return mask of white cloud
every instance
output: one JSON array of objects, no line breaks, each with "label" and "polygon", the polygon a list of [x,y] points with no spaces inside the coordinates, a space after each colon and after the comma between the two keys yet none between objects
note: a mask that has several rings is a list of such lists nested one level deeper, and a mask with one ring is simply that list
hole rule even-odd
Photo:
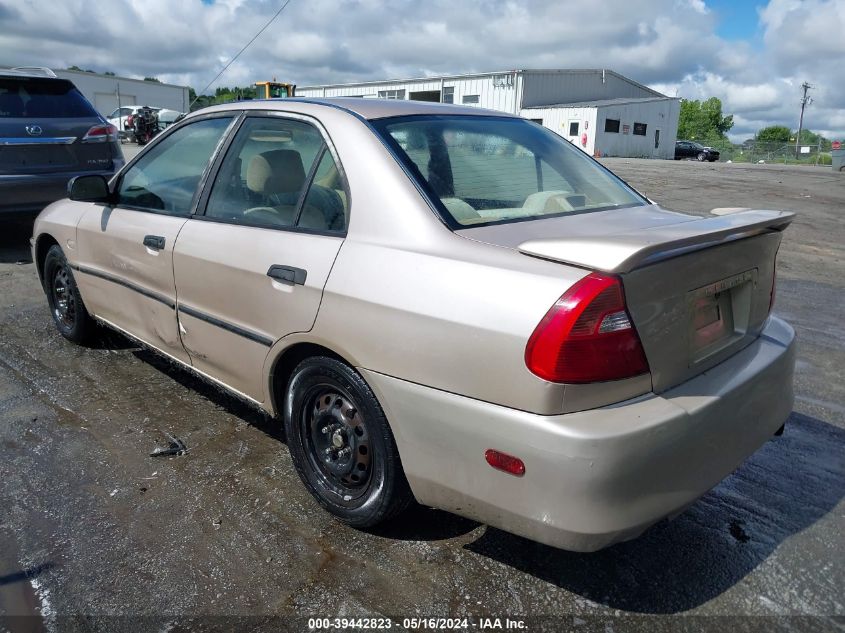
[{"label": "white cloud", "polygon": [[[245,85],[275,76],[301,85],[394,77],[532,67],[610,68],[673,95],[694,98],[720,97],[727,113],[736,113],[735,137],[748,137],[761,126],[776,123],[797,126],[799,86],[805,79],[815,86],[805,120],[808,126],[845,138],[845,84],[842,80],[841,60],[845,58],[845,2],[841,0],[773,0],[760,10],[760,41],[725,41],[716,34],[719,14],[702,0],[602,0],[524,0],[293,0],[279,18],[224,75],[217,85]],[[210,6],[198,0],[112,0],[107,8],[90,0],[0,0],[0,65],[78,66],[133,76],[156,76],[163,80],[202,88],[278,9],[281,0],[215,0]]]}]

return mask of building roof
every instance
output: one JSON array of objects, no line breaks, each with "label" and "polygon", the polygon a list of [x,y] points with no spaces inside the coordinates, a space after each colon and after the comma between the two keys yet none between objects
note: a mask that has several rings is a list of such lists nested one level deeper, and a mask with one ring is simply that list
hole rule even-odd
[{"label": "building roof", "polygon": [[664,96],[656,97],[644,97],[638,98],[624,97],[591,101],[574,102],[570,103],[565,102],[553,104],[530,106],[523,108],[533,110],[555,108],[571,108],[594,107],[599,107],[659,101],[674,100],[678,98]]},{"label": "building roof", "polygon": [[664,95],[627,77],[609,69],[511,69],[505,70],[462,74],[442,75],[436,75],[424,77],[402,78],[353,82],[299,86],[299,90],[328,89],[353,86],[373,86],[389,84],[420,82],[434,82],[442,80],[451,80],[482,77],[490,77],[495,75],[532,74],[546,74],[550,73],[563,74],[607,74],[612,75],[657,96],[663,97]]},{"label": "building roof", "polygon": [[252,100],[226,103],[207,107],[195,112],[207,113],[211,111],[240,110],[249,110],[254,109],[265,110],[298,111],[303,110],[298,106],[320,106],[338,108],[352,113],[367,120],[372,120],[390,117],[427,114],[446,115],[468,115],[519,118],[515,115],[477,107],[408,100],[370,99],[351,97],[318,98],[304,97],[294,97],[282,99]]},{"label": "building roof", "polygon": [[159,81],[154,82],[143,79],[127,77],[115,75],[108,75],[94,72],[64,69],[52,69],[52,71],[61,77],[63,75],[73,75],[89,77],[94,77],[102,79],[134,82],[147,85],[170,87],[186,89],[189,87],[175,84],[171,84]]}]

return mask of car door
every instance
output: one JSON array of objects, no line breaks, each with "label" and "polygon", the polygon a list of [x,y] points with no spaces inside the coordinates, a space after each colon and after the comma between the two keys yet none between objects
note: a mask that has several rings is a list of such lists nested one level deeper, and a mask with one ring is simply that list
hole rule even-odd
[{"label": "car door", "polygon": [[177,236],[195,207],[200,183],[234,117],[227,114],[203,118],[176,129],[153,145],[122,173],[115,182],[115,202],[111,205],[91,204],[77,225],[78,272],[77,281],[89,312],[147,343],[186,363],[190,361],[180,341],[175,311],[176,299],[172,255]]},{"label": "car door", "polygon": [[182,340],[194,367],[255,400],[264,401],[263,368],[270,346],[287,334],[309,330],[313,325],[327,278],[345,236],[348,216],[348,190],[339,161],[324,129],[313,119],[291,114],[248,114],[220,162],[200,204],[203,209],[185,223],[174,249],[175,280],[178,291],[178,316]]}]

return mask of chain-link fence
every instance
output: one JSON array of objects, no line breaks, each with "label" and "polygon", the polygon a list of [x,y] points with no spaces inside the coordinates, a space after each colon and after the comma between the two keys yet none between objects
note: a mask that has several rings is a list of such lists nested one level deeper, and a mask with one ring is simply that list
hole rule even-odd
[{"label": "chain-link fence", "polygon": [[796,147],[795,143],[749,141],[740,145],[731,144],[728,140],[723,142],[701,143],[720,150],[720,161],[759,163],[822,165],[831,165],[831,153],[822,148],[822,144],[801,144]]}]

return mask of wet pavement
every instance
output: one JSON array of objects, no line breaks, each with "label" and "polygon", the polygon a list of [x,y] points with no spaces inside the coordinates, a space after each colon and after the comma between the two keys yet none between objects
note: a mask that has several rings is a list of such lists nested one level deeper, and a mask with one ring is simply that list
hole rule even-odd
[{"label": "wet pavement", "polygon": [[[0,631],[308,630],[308,617],[392,617],[400,630],[403,618],[430,616],[470,618],[469,630],[481,630],[482,616],[522,618],[528,630],[666,630],[683,628],[721,630],[845,630],[845,291],[845,176],[821,169],[608,159],[605,164],[668,208],[699,212],[728,205],[799,210],[781,248],[776,312],[790,320],[800,336],[795,408],[783,436],[768,443],[729,478],[673,521],[659,524],[638,539],[595,554],[578,554],[552,549],[446,513],[418,508],[376,532],[355,531],[332,520],[306,493],[293,470],[279,423],[114,334],[92,349],[73,346],[55,332],[26,247],[29,230],[0,221]],[[149,457],[154,447],[167,445],[167,432],[186,442],[188,453],[177,457]]]}]

